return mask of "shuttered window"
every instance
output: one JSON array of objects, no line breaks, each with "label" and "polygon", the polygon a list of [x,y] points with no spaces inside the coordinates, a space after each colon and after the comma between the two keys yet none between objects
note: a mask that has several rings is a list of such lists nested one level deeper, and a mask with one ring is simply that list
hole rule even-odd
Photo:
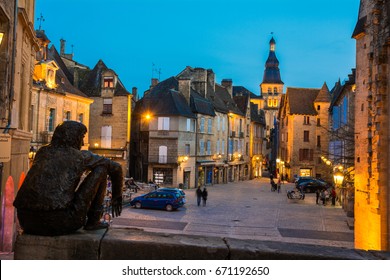
[{"label": "shuttered window", "polygon": [[311,161],[313,161],[313,150],[311,149],[299,149],[299,160],[302,161],[306,160]]},{"label": "shuttered window", "polygon": [[112,130],[112,126],[103,126],[101,129],[101,147],[104,148],[111,148]]}]

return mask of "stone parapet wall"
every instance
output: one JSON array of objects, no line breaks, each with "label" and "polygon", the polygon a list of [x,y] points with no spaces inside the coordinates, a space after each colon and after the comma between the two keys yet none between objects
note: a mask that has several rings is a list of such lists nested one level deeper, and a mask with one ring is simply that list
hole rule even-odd
[{"label": "stone parapet wall", "polygon": [[298,244],[272,241],[243,240],[219,237],[211,237],[177,234],[153,233],[137,229],[127,229],[111,228],[113,229],[91,232],[79,231],[74,234],[54,237],[36,236],[24,234],[18,236],[15,245],[14,260],[130,260],[134,259],[157,260],[237,260],[241,259],[252,260],[316,260],[373,260],[390,259],[390,252],[365,251],[325,246]]}]

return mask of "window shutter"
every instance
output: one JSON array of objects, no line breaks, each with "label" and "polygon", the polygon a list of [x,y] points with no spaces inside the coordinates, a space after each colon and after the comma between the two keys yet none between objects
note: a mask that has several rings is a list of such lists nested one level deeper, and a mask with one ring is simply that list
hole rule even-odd
[{"label": "window shutter", "polygon": [[299,160],[302,161],[303,159],[303,149],[299,149]]},{"label": "window shutter", "polygon": [[313,161],[313,149],[310,149],[309,152],[309,157],[310,161]]}]

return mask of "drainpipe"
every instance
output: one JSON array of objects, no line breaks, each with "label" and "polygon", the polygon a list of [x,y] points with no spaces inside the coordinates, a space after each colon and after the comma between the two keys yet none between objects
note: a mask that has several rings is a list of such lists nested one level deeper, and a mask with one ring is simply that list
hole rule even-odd
[{"label": "drainpipe", "polygon": [[16,42],[17,36],[16,31],[17,27],[18,7],[18,0],[15,0],[14,7],[14,14],[13,45],[11,59],[11,73],[10,86],[11,84],[9,95],[9,106],[8,119],[8,123],[5,130],[4,129],[4,133],[7,133],[11,125],[12,119],[12,109],[14,94],[14,87],[15,71],[15,67],[16,47]]},{"label": "drainpipe", "polygon": [[199,188],[198,187],[198,168],[197,164],[198,150],[197,146],[198,142],[198,118],[196,118],[195,121],[195,166],[195,189]]}]

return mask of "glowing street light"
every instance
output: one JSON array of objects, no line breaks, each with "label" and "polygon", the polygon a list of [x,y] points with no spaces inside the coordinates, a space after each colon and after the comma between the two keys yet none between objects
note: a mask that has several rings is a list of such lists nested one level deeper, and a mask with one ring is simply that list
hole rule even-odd
[{"label": "glowing street light", "polygon": [[335,172],[333,176],[334,177],[334,181],[336,186],[341,186],[343,182],[344,178],[344,174],[340,171],[339,170]]}]

